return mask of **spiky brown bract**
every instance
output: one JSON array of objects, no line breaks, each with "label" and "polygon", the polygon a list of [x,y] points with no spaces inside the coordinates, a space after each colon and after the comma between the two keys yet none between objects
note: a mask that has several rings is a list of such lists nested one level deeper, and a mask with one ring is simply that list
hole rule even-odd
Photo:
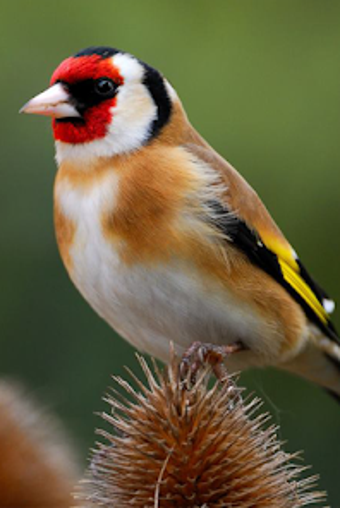
[{"label": "spiky brown bract", "polygon": [[37,405],[27,398],[23,390],[12,384],[2,381],[0,385],[0,508],[69,508],[75,505],[72,495],[75,484],[79,477],[76,471],[75,460],[70,446],[60,434],[60,430],[54,419],[44,413]]},{"label": "spiky brown bract", "polygon": [[117,395],[109,395],[106,399],[112,409],[112,413],[103,415],[113,429],[113,433],[99,432],[109,443],[100,445],[94,455],[80,494],[86,507],[125,508],[132,506],[138,508],[223,508],[265,508],[296,508],[323,500],[323,494],[309,491],[314,486],[315,478],[299,480],[302,468],[291,463],[293,456],[282,451],[273,426],[264,428],[269,415],[253,416],[260,403],[258,399],[242,400],[240,391],[230,379],[221,384],[217,381],[211,390],[207,385],[209,376],[204,375],[191,387],[185,387],[178,377],[178,367],[175,361],[162,373],[152,374],[144,359],[139,359],[147,379],[147,387],[135,379],[138,387],[137,391],[121,378],[115,379],[133,399],[133,403]]}]

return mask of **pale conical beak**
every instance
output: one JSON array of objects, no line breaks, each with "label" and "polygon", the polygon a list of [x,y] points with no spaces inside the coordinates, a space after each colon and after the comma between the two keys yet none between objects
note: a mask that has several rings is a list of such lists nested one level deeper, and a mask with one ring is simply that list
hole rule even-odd
[{"label": "pale conical beak", "polygon": [[72,117],[76,118],[81,116],[75,107],[70,103],[70,96],[61,83],[57,83],[33,98],[20,109],[20,113],[35,114],[53,117],[54,118],[67,118]]}]

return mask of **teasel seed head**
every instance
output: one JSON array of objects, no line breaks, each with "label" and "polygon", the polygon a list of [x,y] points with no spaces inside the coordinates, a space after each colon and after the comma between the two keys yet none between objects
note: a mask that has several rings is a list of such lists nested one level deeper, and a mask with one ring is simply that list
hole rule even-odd
[{"label": "teasel seed head", "polygon": [[73,498],[74,486],[79,479],[77,461],[73,450],[58,422],[54,417],[46,413],[39,404],[32,400],[21,387],[11,382],[1,381],[0,386],[0,506],[5,508],[68,508],[75,505]]},{"label": "teasel seed head", "polygon": [[143,358],[138,357],[148,383],[143,384],[131,373],[137,388],[119,377],[114,379],[128,395],[131,401],[113,390],[105,399],[111,408],[111,413],[102,415],[112,428],[112,432],[98,431],[105,441],[94,452],[86,478],[82,483],[78,495],[86,508],[129,508],[226,508],[297,508],[324,501],[324,493],[311,491],[315,486],[316,477],[300,479],[306,468],[294,464],[298,455],[284,452],[277,438],[277,427],[268,424],[268,414],[257,414],[261,403],[257,398],[242,398],[241,391],[230,377],[222,383],[218,381],[209,389],[209,374],[205,371],[194,384],[181,381],[176,359],[161,373],[154,363],[153,373]]}]

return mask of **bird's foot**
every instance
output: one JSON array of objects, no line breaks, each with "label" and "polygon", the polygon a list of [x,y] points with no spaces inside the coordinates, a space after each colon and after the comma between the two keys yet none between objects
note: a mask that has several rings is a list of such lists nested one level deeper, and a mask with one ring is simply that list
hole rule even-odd
[{"label": "bird's foot", "polygon": [[217,345],[208,343],[194,342],[187,350],[184,354],[180,363],[180,376],[183,381],[188,381],[188,377],[193,385],[196,380],[199,370],[208,365],[212,368],[214,374],[218,380],[222,382],[228,378],[227,372],[225,366],[225,361],[229,355],[245,350],[246,348],[242,342],[238,341],[231,344],[225,345]]}]

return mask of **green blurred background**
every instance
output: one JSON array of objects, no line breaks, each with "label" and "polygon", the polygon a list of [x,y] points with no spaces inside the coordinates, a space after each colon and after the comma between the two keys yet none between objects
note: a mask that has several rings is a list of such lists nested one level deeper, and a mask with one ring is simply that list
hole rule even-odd
[{"label": "green blurred background", "polygon": [[[17,2],[2,0],[0,10],[1,82],[1,175],[0,196],[1,218],[0,367],[2,376],[20,380],[64,421],[85,465],[89,447],[94,443],[94,428],[102,424],[94,412],[106,407],[99,399],[110,382],[110,373],[124,375],[123,365],[136,366],[133,349],[117,336],[86,304],[69,281],[58,254],[54,236],[52,214],[52,190],[55,173],[54,152],[49,119],[19,116],[18,109],[32,96],[45,88],[52,72],[62,59],[89,45],[110,45],[127,50],[163,71],[176,88],[194,125],[214,147],[234,164],[257,190],[309,269],[334,298],[340,301],[340,191],[340,2],[336,0],[244,0],[240,1],[116,0],[95,2],[75,0]],[[289,450],[304,450],[305,459],[321,477],[321,487],[328,490],[330,505],[340,507],[340,407],[318,388],[282,373],[257,371],[244,374],[241,382],[266,400],[266,407],[281,426],[280,434]],[[333,319],[340,329],[339,311]]]}]

